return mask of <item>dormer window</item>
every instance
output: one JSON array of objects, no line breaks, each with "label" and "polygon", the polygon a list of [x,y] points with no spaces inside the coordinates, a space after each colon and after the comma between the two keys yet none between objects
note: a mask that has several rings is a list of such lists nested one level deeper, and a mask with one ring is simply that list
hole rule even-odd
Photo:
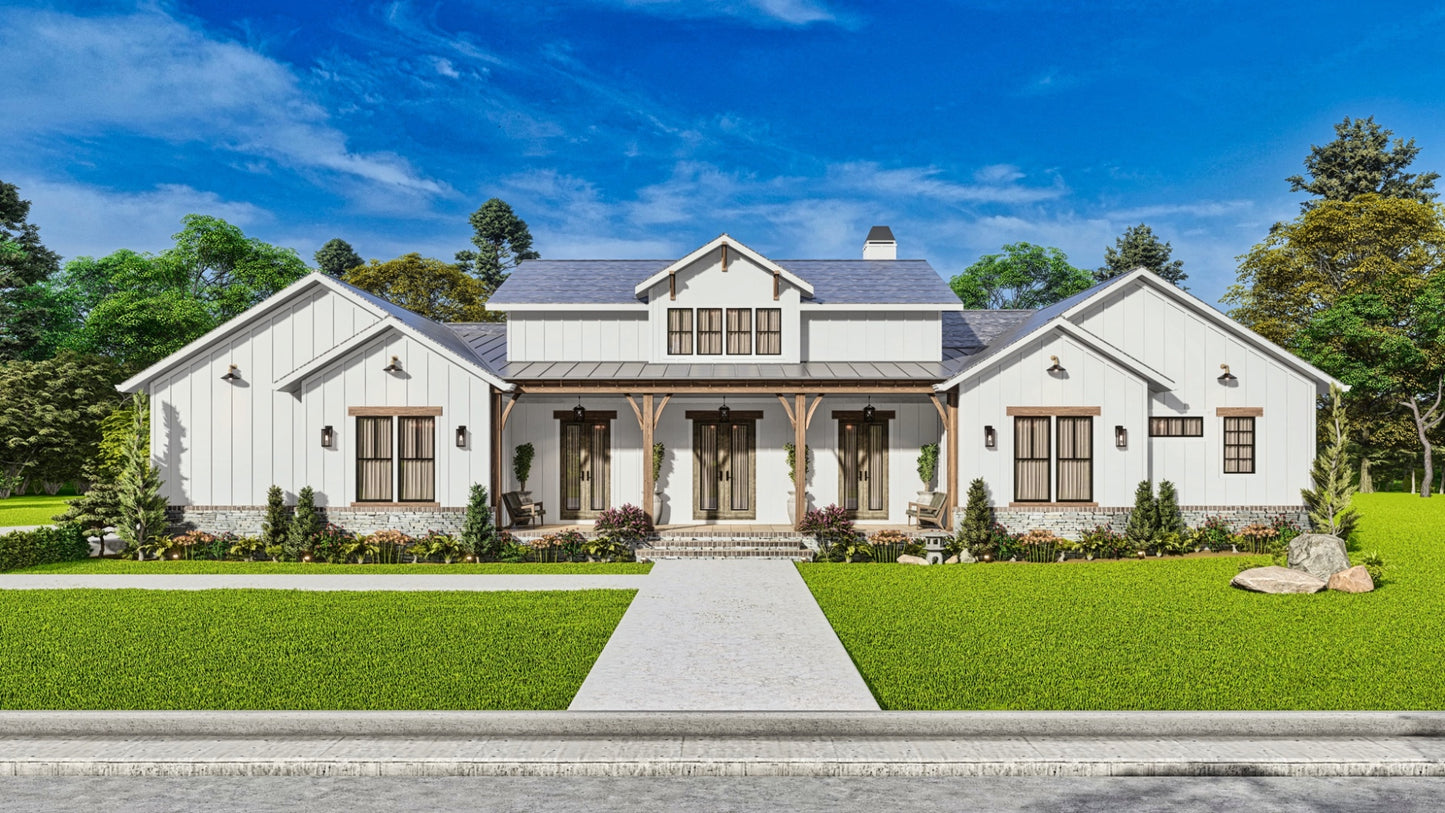
[{"label": "dormer window", "polygon": [[691,355],[693,351],[693,313],[691,309],[683,308],[669,308],[668,313],[668,354],[673,355]]},{"label": "dormer window", "polygon": [[757,355],[782,355],[782,309],[778,308],[668,308],[667,354],[671,356],[692,355],[727,355],[734,356]]},{"label": "dormer window", "polygon": [[775,308],[761,308],[756,310],[756,355],[782,355],[782,345],[781,309]]},{"label": "dormer window", "polygon": [[723,351],[723,328],[722,309],[714,308],[698,308],[697,313],[697,355],[721,355]]},{"label": "dormer window", "polygon": [[753,351],[752,332],[752,310],[747,308],[729,308],[727,312],[727,352],[731,355],[751,355]]}]

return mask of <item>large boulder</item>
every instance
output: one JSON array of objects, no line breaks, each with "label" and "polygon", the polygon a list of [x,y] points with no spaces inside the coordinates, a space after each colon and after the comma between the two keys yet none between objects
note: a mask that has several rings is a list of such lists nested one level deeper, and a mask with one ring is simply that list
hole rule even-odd
[{"label": "large boulder", "polygon": [[897,563],[901,564],[924,565],[928,565],[928,561],[922,557],[904,554],[897,557]]},{"label": "large boulder", "polygon": [[1338,537],[1322,534],[1303,534],[1291,541],[1288,548],[1288,565],[1291,569],[1302,570],[1322,580],[1327,580],[1336,573],[1349,569],[1350,565],[1344,541]]},{"label": "large boulder", "polygon": [[1355,566],[1332,575],[1328,581],[1328,588],[1332,590],[1351,593],[1363,593],[1373,591],[1375,586],[1373,580],[1365,566]]},{"label": "large boulder", "polygon": [[1236,575],[1231,582],[1232,586],[1255,592],[1275,594],[1300,593],[1315,593],[1326,589],[1326,581],[1303,571],[1275,566],[1270,566],[1245,570]]}]

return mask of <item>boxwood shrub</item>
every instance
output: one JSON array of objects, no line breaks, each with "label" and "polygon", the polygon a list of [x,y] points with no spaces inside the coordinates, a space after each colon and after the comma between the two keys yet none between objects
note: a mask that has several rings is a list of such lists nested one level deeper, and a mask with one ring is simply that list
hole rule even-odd
[{"label": "boxwood shrub", "polygon": [[44,527],[32,530],[11,532],[0,536],[0,573],[39,565],[85,559],[90,556],[90,547],[85,533],[79,524],[68,524],[57,527]]}]

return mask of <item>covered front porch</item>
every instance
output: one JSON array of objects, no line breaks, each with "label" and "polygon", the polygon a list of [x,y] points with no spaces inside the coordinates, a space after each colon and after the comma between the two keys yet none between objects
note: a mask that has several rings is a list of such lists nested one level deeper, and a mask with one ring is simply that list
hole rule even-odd
[{"label": "covered front porch", "polygon": [[[746,534],[793,533],[807,509],[833,504],[843,506],[863,530],[910,527],[906,507],[926,491],[946,494],[945,528],[957,502],[957,461],[950,441],[957,427],[957,403],[925,382],[814,383],[807,392],[755,381],[733,380],[705,383],[604,381],[519,383],[514,392],[493,392],[492,490],[501,521],[511,524],[501,495],[523,490],[544,507],[546,530],[589,529],[602,510],[630,503],[641,507],[667,534],[682,535],[700,527]],[[936,442],[940,450],[936,474],[927,485],[918,476],[919,449]],[[515,469],[517,448],[530,443],[533,455],[529,472]],[[807,463],[790,467],[790,459]]]}]

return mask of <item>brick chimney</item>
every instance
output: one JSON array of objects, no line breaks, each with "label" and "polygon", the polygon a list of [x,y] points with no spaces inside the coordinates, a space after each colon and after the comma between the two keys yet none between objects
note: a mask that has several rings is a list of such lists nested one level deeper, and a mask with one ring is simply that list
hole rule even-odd
[{"label": "brick chimney", "polygon": [[863,249],[863,260],[895,260],[897,256],[897,244],[891,229],[887,226],[873,226],[867,235]]}]

